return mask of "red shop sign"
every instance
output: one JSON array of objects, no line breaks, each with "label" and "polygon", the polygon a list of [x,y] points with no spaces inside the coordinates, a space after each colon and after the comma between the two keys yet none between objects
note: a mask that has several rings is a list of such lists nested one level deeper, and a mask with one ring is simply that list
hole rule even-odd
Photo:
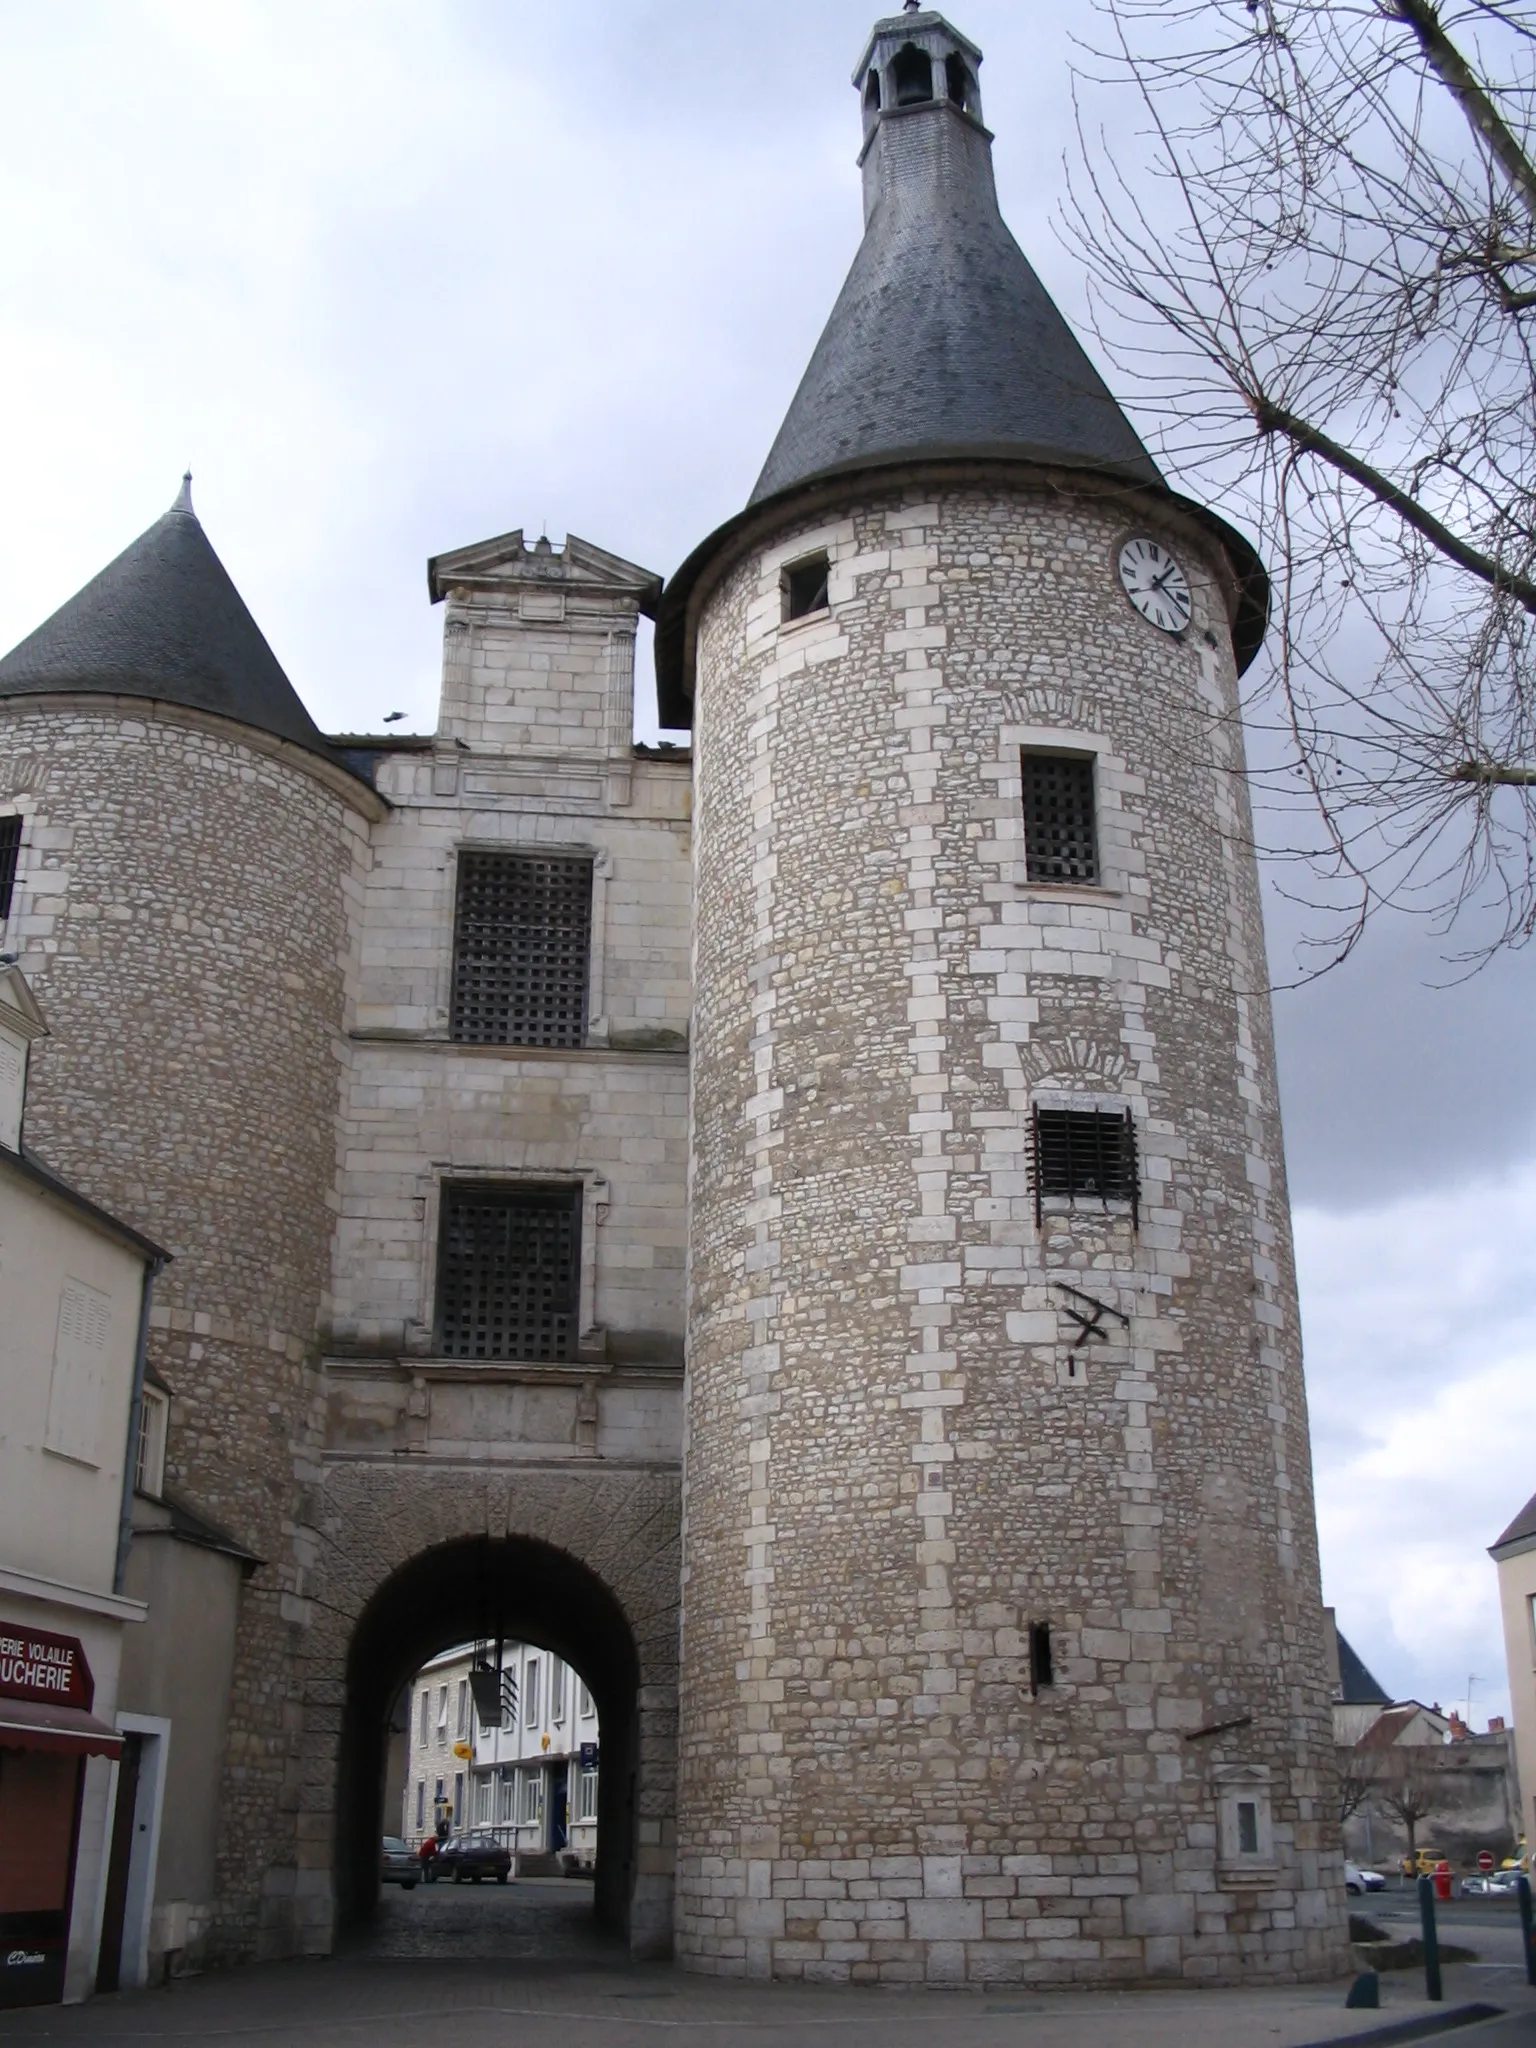
[{"label": "red shop sign", "polygon": [[22,1627],[0,1617],[0,1696],[48,1702],[90,1712],[94,1697],[94,1681],[80,1640],[74,1638]]}]

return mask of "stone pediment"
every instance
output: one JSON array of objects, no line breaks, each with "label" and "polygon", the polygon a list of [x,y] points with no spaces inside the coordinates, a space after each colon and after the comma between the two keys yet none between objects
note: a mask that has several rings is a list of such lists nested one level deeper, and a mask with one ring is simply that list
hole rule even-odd
[{"label": "stone pediment", "polygon": [[434,603],[442,601],[454,587],[475,591],[543,590],[565,596],[630,597],[647,616],[654,616],[661,589],[661,577],[571,534],[560,549],[543,537],[528,546],[521,529],[431,558],[428,564],[429,592]]}]

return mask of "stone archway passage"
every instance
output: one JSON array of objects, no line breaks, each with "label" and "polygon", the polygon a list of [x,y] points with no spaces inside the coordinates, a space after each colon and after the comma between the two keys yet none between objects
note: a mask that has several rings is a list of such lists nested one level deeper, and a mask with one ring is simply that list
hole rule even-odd
[{"label": "stone archway passage", "polygon": [[410,1559],[379,1586],[356,1620],[346,1657],[344,1707],[337,1760],[335,1859],[335,1893],[339,1928],[355,1925],[371,1914],[379,1893],[377,1844],[383,1831],[382,1787],[387,1718],[401,1687],[427,1659],[445,1647],[501,1630],[552,1651],[582,1675],[597,1704],[602,1734],[595,1909],[600,1926],[629,1937],[632,1951],[646,1953],[665,1946],[666,1929],[654,1928],[645,1897],[635,1900],[640,1857],[641,1660],[629,1621],[617,1597],[590,1567],[550,1543],[523,1536],[471,1536],[442,1543]]}]

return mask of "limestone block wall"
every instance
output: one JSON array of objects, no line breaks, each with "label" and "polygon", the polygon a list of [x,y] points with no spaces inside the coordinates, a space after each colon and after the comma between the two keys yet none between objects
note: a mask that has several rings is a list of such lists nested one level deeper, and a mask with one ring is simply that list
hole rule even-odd
[{"label": "limestone block wall", "polygon": [[[681,1363],[686,1215],[690,877],[689,763],[626,758],[626,803],[611,804],[601,783],[586,808],[481,789],[493,771],[482,754],[443,769],[429,752],[384,757],[378,777],[393,811],[375,830],[363,906],[358,1021],[345,1046],[335,1262],[326,1320],[332,1350],[418,1357],[430,1353],[441,1182],[455,1175],[573,1179],[587,1186],[583,1220],[583,1349],[598,1363]],[[595,864],[589,1044],[572,1050],[452,1044],[448,1036],[457,856],[462,849],[558,849],[592,853]]]},{"label": "limestone block wall", "polygon": [[[681,1735],[679,1951],[694,1968],[745,1974],[940,1981],[1296,1978],[1342,1968],[1342,1903],[1305,1408],[1257,880],[1249,846],[1228,617],[1207,541],[1171,516],[1061,476],[1032,489],[936,472],[771,531],[704,600],[698,655],[695,1042]],[[1140,1209],[1047,1201],[1037,1225],[1029,1133],[1035,1105],[1131,1111],[1140,1148]],[[1031,885],[1024,866],[1020,749],[1055,746],[1094,757],[1103,876],[1096,887]],[[1145,529],[1175,548],[1195,587],[1195,627],[1177,643],[1136,616],[1114,577],[1119,540]],[[830,610],[785,624],[781,567],[820,548],[831,557]],[[1103,1305],[1099,1336],[1076,1350],[1063,1282]],[[1029,1629],[1049,1625],[1054,1681],[1032,1690]]]},{"label": "limestone block wall", "polygon": [[356,951],[352,916],[374,800],[361,784],[294,748],[199,714],[100,699],[0,706],[0,804],[24,814],[21,883],[5,942],[18,948],[53,1033],[34,1049],[27,1140],[77,1186],[172,1250],[175,1261],[157,1284],[150,1358],[174,1391],[165,1481],[266,1562],[243,1591],[223,1781],[211,1950],[230,1956],[285,1949],[302,1939],[294,1908],[302,1712],[293,1674],[291,1614],[304,1589],[296,1534],[302,1500],[294,1462],[308,1424],[317,1312],[327,1283],[335,1163],[336,1047],[347,1020],[346,977]]}]

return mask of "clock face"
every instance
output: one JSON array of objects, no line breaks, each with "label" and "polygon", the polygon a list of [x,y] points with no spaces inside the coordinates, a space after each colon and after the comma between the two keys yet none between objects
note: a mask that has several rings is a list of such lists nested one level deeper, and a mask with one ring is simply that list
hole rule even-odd
[{"label": "clock face", "polygon": [[1126,541],[1119,552],[1118,571],[1123,588],[1136,610],[1155,626],[1168,633],[1181,633],[1190,623],[1193,603],[1187,578],[1177,559],[1151,537],[1139,536]]}]

